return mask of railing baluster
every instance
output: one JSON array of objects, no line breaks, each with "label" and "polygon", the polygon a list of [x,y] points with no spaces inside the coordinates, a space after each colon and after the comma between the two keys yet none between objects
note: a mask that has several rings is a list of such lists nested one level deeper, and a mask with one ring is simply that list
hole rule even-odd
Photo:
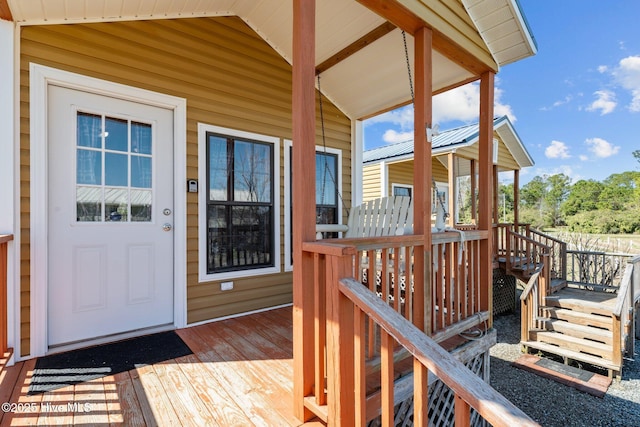
[{"label": "railing baluster", "polygon": [[394,418],[394,360],[393,356],[394,350],[394,341],[385,330],[381,330],[381,391],[382,423],[383,427],[389,427],[393,426]]},{"label": "railing baluster", "polygon": [[326,394],[324,386],[326,375],[325,369],[326,367],[326,320],[326,291],[326,279],[325,275],[326,271],[326,256],[317,253],[314,253],[314,283],[314,310],[315,314],[314,318],[315,352],[315,398],[318,405],[326,405]]}]

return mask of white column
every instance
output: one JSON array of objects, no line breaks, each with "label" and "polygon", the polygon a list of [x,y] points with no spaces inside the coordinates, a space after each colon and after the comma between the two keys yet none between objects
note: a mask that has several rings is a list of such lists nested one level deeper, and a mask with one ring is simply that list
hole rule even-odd
[{"label": "white column", "polygon": [[357,206],[362,203],[363,187],[363,174],[362,159],[364,134],[363,129],[363,122],[360,120],[352,120],[352,142],[351,159],[352,191],[351,206]]},{"label": "white column", "polygon": [[[16,73],[15,44],[15,27],[13,22],[0,20],[0,190],[0,234],[13,234],[17,238],[16,208],[19,198],[19,184],[16,178],[16,162],[18,161],[17,136],[18,119],[17,115],[18,103],[15,97],[19,74]],[[10,367],[20,353],[19,338],[19,273],[18,244],[15,240],[9,243],[7,265],[7,344],[14,349],[14,354],[8,363]]]},{"label": "white column", "polygon": [[14,161],[16,157],[14,148],[15,140],[15,129],[16,119],[14,109],[16,105],[14,98],[15,90],[15,82],[14,75],[15,69],[14,46],[14,22],[0,20],[0,77],[0,125],[0,184],[0,230],[0,234],[15,234],[14,224],[15,204],[16,197],[14,192],[16,189]]}]

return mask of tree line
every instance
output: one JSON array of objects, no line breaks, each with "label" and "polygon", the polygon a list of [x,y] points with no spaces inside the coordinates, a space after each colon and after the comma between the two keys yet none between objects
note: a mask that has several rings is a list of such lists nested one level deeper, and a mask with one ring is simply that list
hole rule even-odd
[{"label": "tree line", "polygon": [[[519,222],[529,223],[538,228],[565,226],[569,231],[586,233],[607,234],[623,233],[627,234],[640,233],[640,172],[633,171],[612,174],[601,182],[592,179],[579,181],[572,183],[570,178],[564,174],[536,176],[520,189]],[[500,184],[498,197],[500,221],[513,222],[513,184],[504,185]],[[635,150],[632,155],[640,162],[640,150]]]}]

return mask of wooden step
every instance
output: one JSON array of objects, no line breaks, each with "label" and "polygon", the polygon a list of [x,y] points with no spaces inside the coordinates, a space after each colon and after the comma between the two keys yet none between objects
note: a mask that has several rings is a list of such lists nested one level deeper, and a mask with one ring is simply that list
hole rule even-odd
[{"label": "wooden step", "polygon": [[531,348],[550,353],[573,360],[584,362],[595,366],[599,366],[612,371],[619,372],[623,366],[618,366],[611,361],[607,359],[602,358],[583,353],[561,348],[553,345],[542,342],[530,341],[522,341],[521,344],[526,347]]},{"label": "wooden step", "polygon": [[613,339],[612,331],[604,329],[572,323],[563,320],[555,319],[539,319],[543,324],[544,329],[548,331],[553,331],[577,338],[599,342],[608,345],[612,345]]},{"label": "wooden step", "polygon": [[589,314],[597,314],[610,316],[615,303],[616,294],[611,294],[570,288],[566,288],[546,297],[546,305],[549,306],[564,308]]},{"label": "wooden step", "polygon": [[589,326],[611,330],[612,330],[612,318],[608,316],[593,314],[582,313],[582,312],[573,310],[555,307],[541,307],[548,318],[564,320],[568,322],[585,326]]},{"label": "wooden step", "polygon": [[563,349],[567,349],[572,351],[585,353],[594,356],[601,357],[608,360],[612,360],[612,346],[584,339],[578,338],[568,335],[552,331],[543,331],[533,330],[529,332],[530,340],[532,340],[558,346]]}]

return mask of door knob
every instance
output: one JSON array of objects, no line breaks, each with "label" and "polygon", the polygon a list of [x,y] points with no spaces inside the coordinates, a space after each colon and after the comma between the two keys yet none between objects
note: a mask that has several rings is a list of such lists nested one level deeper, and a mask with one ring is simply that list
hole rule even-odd
[{"label": "door knob", "polygon": [[172,230],[172,225],[169,223],[164,223],[162,227],[163,231],[165,231],[167,232]]}]

